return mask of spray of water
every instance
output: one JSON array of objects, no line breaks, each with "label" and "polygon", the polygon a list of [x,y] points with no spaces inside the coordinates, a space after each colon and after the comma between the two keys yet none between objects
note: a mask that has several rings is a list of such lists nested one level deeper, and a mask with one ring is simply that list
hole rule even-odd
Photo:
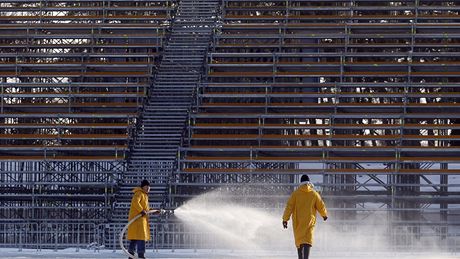
[{"label": "spray of water", "polygon": [[[217,190],[196,197],[177,209],[175,214],[187,227],[191,231],[199,233],[207,233],[212,236],[203,244],[197,244],[197,248],[201,247],[223,249],[259,251],[291,251],[291,256],[296,252],[293,237],[291,224],[288,230],[282,228],[281,220],[282,210],[270,211],[235,202],[228,191]],[[347,226],[335,221],[332,216],[327,222],[318,221],[315,231],[315,242],[312,252],[312,256],[328,256],[325,258],[334,258],[338,255],[343,256],[344,250],[348,256],[353,256],[366,254],[374,256],[358,257],[363,258],[413,258],[431,259],[438,258],[452,258],[444,255],[449,251],[444,251],[431,247],[433,253],[414,256],[394,249],[394,244],[387,239],[389,228],[389,219],[386,213],[373,215],[361,221],[359,225]],[[419,248],[426,248],[426,244],[414,241],[406,250],[413,254],[417,252]],[[411,233],[401,233],[406,238],[412,238]]]},{"label": "spray of water", "polygon": [[281,226],[281,219],[278,211],[272,211],[272,212],[240,205],[228,198],[226,193],[221,191],[214,191],[202,195],[190,201],[179,208],[175,211],[175,215],[180,219],[191,229],[195,231],[213,233],[212,246],[219,248],[251,250],[259,250],[270,249],[281,246],[293,248],[293,240],[291,231],[284,231]]}]

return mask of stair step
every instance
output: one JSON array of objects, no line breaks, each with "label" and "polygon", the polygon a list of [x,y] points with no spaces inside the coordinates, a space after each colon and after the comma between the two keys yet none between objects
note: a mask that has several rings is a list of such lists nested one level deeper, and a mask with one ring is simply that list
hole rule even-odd
[{"label": "stair step", "polygon": [[[168,150],[157,149],[139,148],[135,148],[137,149],[133,149],[133,150],[131,153],[132,156],[138,157],[142,156],[143,157],[148,157],[169,156],[173,156],[177,155],[177,148],[172,149],[172,148],[166,149]],[[142,150],[147,150],[145,151]]]},{"label": "stair step", "polygon": [[175,75],[179,74],[179,76],[184,77],[188,77],[192,76],[197,77],[201,76],[201,74],[197,72],[183,69],[171,68],[161,68],[161,66],[158,72],[159,73],[158,76],[170,75],[173,74]]},{"label": "stair step", "polygon": [[[169,123],[166,125],[156,123],[154,122],[148,121],[144,123],[144,127],[170,127],[171,125],[171,123]],[[173,124],[177,126],[174,128],[181,129],[184,127],[185,122],[181,122],[179,123],[175,123]]]},{"label": "stair step", "polygon": [[149,139],[145,139],[144,142],[147,144],[161,144],[159,143],[168,144],[174,144],[178,145],[180,142],[180,137],[179,139],[171,140],[164,139],[158,138],[154,139],[153,138]]},{"label": "stair step", "polygon": [[174,123],[176,125],[180,125],[184,126],[185,122],[183,121],[178,122],[176,121],[155,119],[151,119],[149,120],[144,122],[144,126],[145,125],[148,127],[155,127],[157,125],[169,125],[170,123]]},{"label": "stair step", "polygon": [[[155,148],[157,149],[151,148],[136,148],[132,151],[132,155],[146,156],[154,156],[161,155],[165,156],[166,155],[170,155],[172,156],[177,155],[177,149],[169,149],[165,150],[161,148]],[[153,152],[155,154],[150,154]]]},{"label": "stair step", "polygon": [[[190,104],[190,98],[188,95],[186,98],[181,96],[175,96],[164,94],[156,94],[152,96],[156,100],[151,100],[158,105],[163,104],[171,104],[179,106],[189,106]],[[157,97],[161,97],[161,99],[160,99]]]},{"label": "stair step", "polygon": [[[156,83],[162,79],[169,82],[175,82],[173,81],[180,82],[187,82],[185,81],[196,82],[201,76],[201,75],[194,71],[193,72],[184,74],[186,72],[182,71],[166,70],[167,71],[162,70],[164,71],[159,71],[159,73],[155,78]],[[200,69],[201,68],[196,68],[198,69]],[[189,69],[186,70],[190,71]],[[191,68],[194,69],[196,69],[195,68]]]},{"label": "stair step", "polygon": [[173,155],[177,154],[177,148],[159,148],[138,147],[134,148],[131,154],[136,155],[148,156],[165,155],[170,154],[168,155]]},{"label": "stair step", "polygon": [[163,116],[157,115],[153,115],[145,114],[144,117],[144,119],[150,120],[151,123],[153,120],[165,122],[167,122],[163,120],[166,119],[170,119],[170,121],[177,122],[182,121],[182,120],[187,118],[187,115],[180,115],[176,116],[172,115],[161,115]]},{"label": "stair step", "polygon": [[182,53],[180,52],[188,53],[192,52],[193,53],[203,53],[207,50],[206,49],[205,47],[200,47],[192,48],[189,46],[183,45],[179,46],[175,45],[169,45],[167,46],[166,46],[163,52],[166,53]]},{"label": "stair step", "polygon": [[145,125],[144,123],[144,129],[142,129],[143,131],[158,130],[164,131],[165,130],[176,131],[184,128],[184,125],[173,126],[169,125]]},{"label": "stair step", "polygon": [[[175,161],[175,157],[165,156],[157,156],[159,157],[155,157],[155,159],[160,160],[166,160]],[[153,159],[150,157],[134,157],[130,159],[134,160],[138,160],[138,161],[140,160]]]},{"label": "stair step", "polygon": [[187,115],[188,114],[188,110],[187,108],[179,109],[174,109],[173,107],[163,106],[147,106],[149,107],[144,107],[144,112],[148,114],[160,112],[165,113],[163,112],[168,112],[176,114],[183,114]]},{"label": "stair step", "polygon": [[176,106],[183,107],[188,107],[190,104],[190,102],[176,102],[178,101],[172,102],[161,102],[157,100],[152,100],[152,101],[147,104],[149,105],[156,106],[160,106],[165,108],[169,107],[173,106],[172,107]]},{"label": "stair step", "polygon": [[163,141],[163,143],[173,143],[180,142],[181,138],[182,137],[172,137],[166,138],[160,134],[157,136],[148,136],[144,135],[137,137],[137,140],[142,141],[145,143],[150,143],[150,144]]},{"label": "stair step", "polygon": [[[146,166],[142,164],[136,163],[133,164],[129,166],[129,168],[130,171],[135,171],[141,175],[144,175],[140,173],[149,173],[149,174],[153,171],[157,172],[161,170],[165,170],[164,167],[156,166]],[[172,170],[173,172],[174,168],[170,168],[169,170],[168,168],[168,175]],[[147,170],[149,171],[146,171]]]},{"label": "stair step", "polygon": [[157,126],[153,125],[155,126],[148,125],[150,126],[145,126],[144,129],[142,129],[137,132],[139,135],[140,136],[145,136],[145,134],[150,134],[154,133],[163,134],[163,135],[165,138],[165,140],[169,138],[168,136],[172,136],[169,134],[177,134],[175,133],[180,132],[182,133],[185,128],[184,126],[175,128],[166,128],[164,124],[162,126],[161,124]]},{"label": "stair step", "polygon": [[145,144],[143,145],[133,146],[134,151],[153,150],[161,150],[166,149],[166,151],[172,151],[177,152],[178,148],[176,147],[170,147],[163,145],[157,144],[159,145],[145,145]]},{"label": "stair step", "polygon": [[190,60],[203,60],[204,58],[202,55],[198,54],[194,54],[176,53],[168,53],[163,55],[163,60],[168,59],[170,59],[174,61],[177,60],[181,60],[185,59]]}]

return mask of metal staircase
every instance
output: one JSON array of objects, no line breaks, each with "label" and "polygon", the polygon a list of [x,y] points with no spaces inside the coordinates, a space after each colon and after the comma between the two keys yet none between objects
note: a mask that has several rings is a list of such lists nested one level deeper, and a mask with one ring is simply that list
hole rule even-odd
[{"label": "metal staircase", "polygon": [[170,36],[167,40],[159,67],[154,81],[154,85],[140,118],[139,125],[131,150],[127,171],[123,176],[123,180],[116,198],[115,208],[112,217],[112,223],[126,223],[132,194],[132,189],[140,183],[142,179],[148,179],[151,183],[151,192],[149,196],[151,207],[158,207],[166,205],[168,199],[170,175],[177,169],[177,155],[188,117],[195,90],[200,81],[207,52],[216,22],[220,2],[216,0],[181,0],[178,6],[177,12],[172,24]]}]

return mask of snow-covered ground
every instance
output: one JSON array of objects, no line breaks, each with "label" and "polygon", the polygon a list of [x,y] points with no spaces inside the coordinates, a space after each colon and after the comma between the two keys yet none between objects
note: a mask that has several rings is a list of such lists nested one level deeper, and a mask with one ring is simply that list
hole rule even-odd
[{"label": "snow-covered ground", "polygon": [[[189,258],[265,258],[281,259],[298,258],[294,251],[241,251],[219,250],[172,250],[147,251],[146,258],[174,258],[178,259]],[[0,251],[0,258],[4,259],[8,258],[21,259],[44,258],[51,259],[87,259],[91,258],[98,259],[103,258],[108,259],[123,258],[127,258],[121,251],[103,250],[98,251],[84,250],[68,249],[55,251],[51,250],[43,250],[39,251],[32,249],[25,249],[21,251],[17,249],[3,248]],[[313,250],[310,259],[337,259],[341,258],[348,259],[435,259],[450,259],[459,258],[460,254],[448,253],[435,254],[421,253],[397,253],[393,252],[387,253],[353,253],[349,252],[335,253],[318,253]]]}]

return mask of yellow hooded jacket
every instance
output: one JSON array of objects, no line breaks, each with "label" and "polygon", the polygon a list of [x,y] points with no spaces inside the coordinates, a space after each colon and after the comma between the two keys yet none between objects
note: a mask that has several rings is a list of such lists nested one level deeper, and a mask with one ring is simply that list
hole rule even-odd
[{"label": "yellow hooded jacket", "polygon": [[[146,240],[144,241],[150,240],[150,228],[148,220],[148,215],[144,215],[131,224],[128,228],[127,239],[130,240]],[[129,221],[136,216],[140,214],[142,210],[148,211],[150,210],[149,205],[148,199],[148,195],[141,187],[137,187],[133,189],[134,195],[132,199],[129,214],[128,221]]]},{"label": "yellow hooded jacket", "polygon": [[296,247],[299,248],[301,244],[313,244],[313,234],[316,221],[316,212],[318,211],[322,217],[327,217],[327,211],[325,205],[320,196],[313,188],[311,184],[304,184],[292,193],[287,203],[283,216],[283,221],[288,221],[292,214],[294,236]]}]

